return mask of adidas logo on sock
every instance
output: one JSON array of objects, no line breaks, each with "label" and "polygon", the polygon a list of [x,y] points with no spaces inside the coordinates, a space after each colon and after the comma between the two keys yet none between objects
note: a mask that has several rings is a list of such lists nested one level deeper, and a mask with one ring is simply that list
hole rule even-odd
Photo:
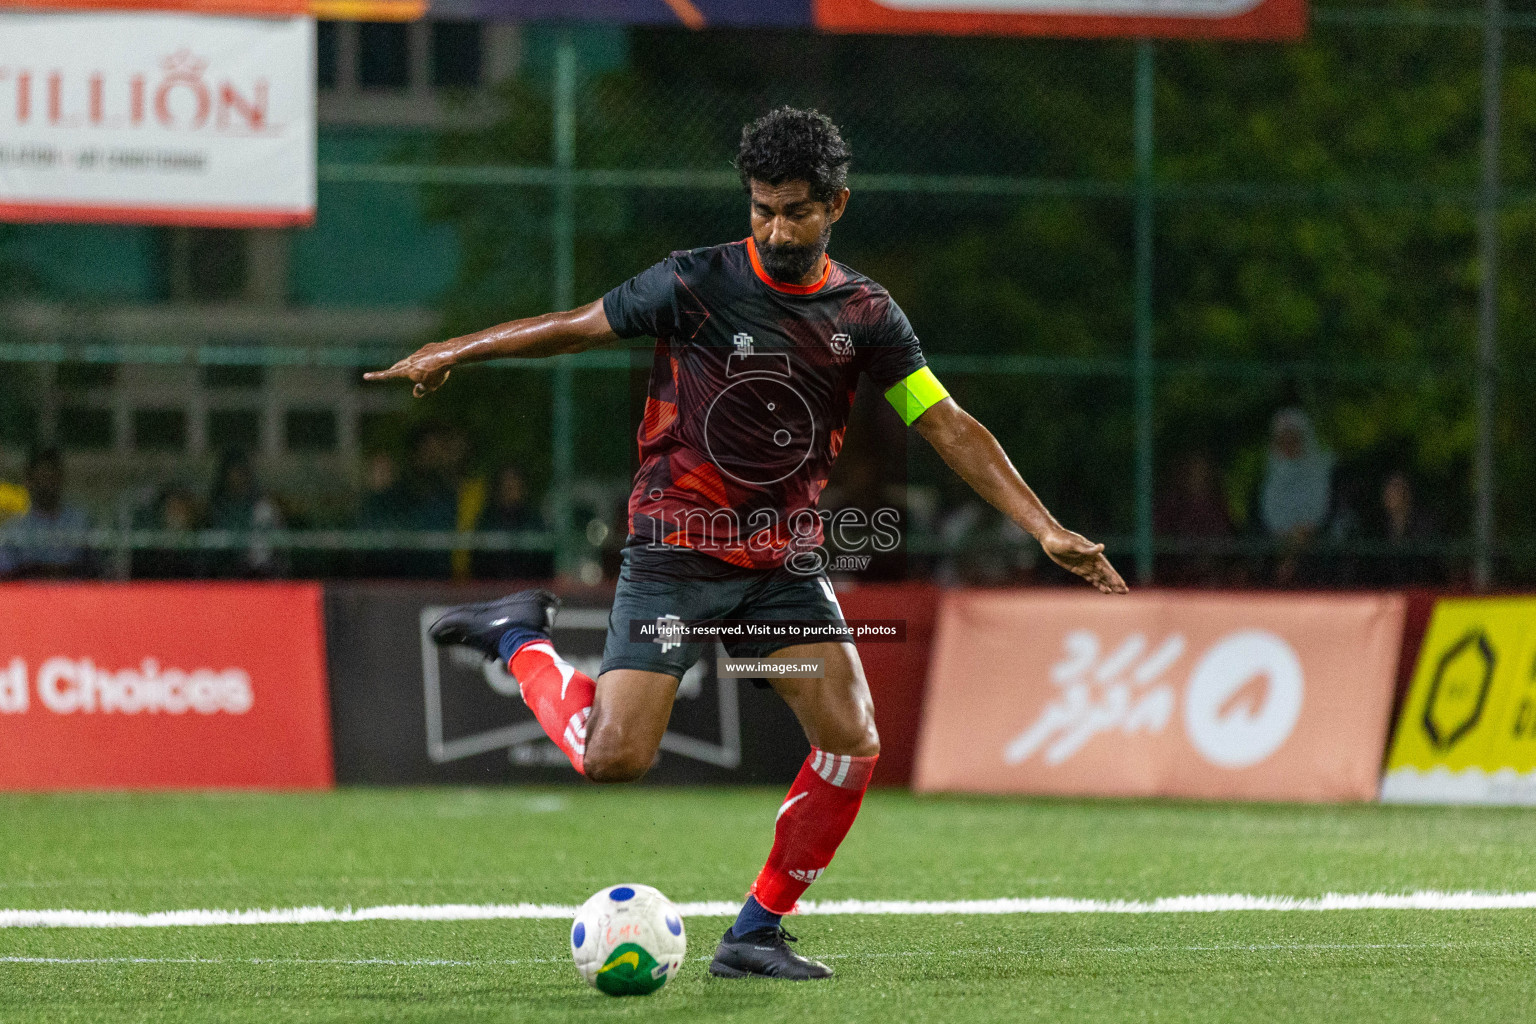
[{"label": "adidas logo on sock", "polygon": [[571,716],[564,732],[564,738],[568,746],[578,754],[584,755],[587,721],[591,712],[591,707],[582,709]]}]

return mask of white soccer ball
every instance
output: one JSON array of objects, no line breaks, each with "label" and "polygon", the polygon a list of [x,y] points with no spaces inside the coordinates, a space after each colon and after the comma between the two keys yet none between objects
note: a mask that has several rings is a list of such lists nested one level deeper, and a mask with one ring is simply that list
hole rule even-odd
[{"label": "white soccer ball", "polygon": [[659,890],[643,884],[622,884],[605,887],[589,898],[577,912],[570,934],[572,958],[586,983],[609,995],[641,995],[655,992],[680,970],[686,951],[686,938],[682,920],[675,906]]}]

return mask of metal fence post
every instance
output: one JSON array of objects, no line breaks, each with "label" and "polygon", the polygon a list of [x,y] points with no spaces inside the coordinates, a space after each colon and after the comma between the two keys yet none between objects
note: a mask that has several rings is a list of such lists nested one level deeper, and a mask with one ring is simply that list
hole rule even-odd
[{"label": "metal fence post", "polygon": [[1154,61],[1155,53],[1152,41],[1143,39],[1136,43],[1133,129],[1134,133],[1135,227],[1134,270],[1134,389],[1136,466],[1135,471],[1135,530],[1136,578],[1141,584],[1151,583],[1154,566],[1153,489],[1154,401],[1153,243]]},{"label": "metal fence post", "polygon": [[[574,185],[577,54],[571,29],[562,29],[557,42],[553,99],[552,158],[556,174],[552,218],[553,305],[556,310],[569,310],[575,303],[575,190]],[[569,574],[575,571],[571,499],[574,482],[574,421],[573,408],[574,370],[569,355],[556,358],[552,382],[552,482],[556,564],[558,573]]]},{"label": "metal fence post", "polygon": [[1474,546],[1473,581],[1477,590],[1487,590],[1493,581],[1495,475],[1494,448],[1498,322],[1499,233],[1501,200],[1500,157],[1504,11],[1502,0],[1485,0],[1484,51],[1482,82],[1484,126],[1478,220],[1480,282],[1475,391],[1476,445],[1474,460]]}]

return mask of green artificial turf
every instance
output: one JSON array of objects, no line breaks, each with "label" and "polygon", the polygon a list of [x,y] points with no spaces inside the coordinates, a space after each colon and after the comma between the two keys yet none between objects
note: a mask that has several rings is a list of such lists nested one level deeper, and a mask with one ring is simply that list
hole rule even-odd
[{"label": "green artificial turf", "polygon": [[[653,998],[614,1000],[585,988],[567,959],[564,921],[404,922],[151,929],[0,929],[0,1021],[549,1021],[614,1019],[781,1021],[1512,1021],[1536,1019],[1536,974],[1529,963],[1536,911],[1471,912],[1387,911],[1122,915],[806,916],[789,922],[805,949],[837,967],[833,981],[800,985],[712,980],[702,968],[726,919],[690,918],[690,960],[679,979]],[[747,887],[767,849],[777,790],[578,789],[362,790],[310,795],[227,794],[0,796],[0,907],[147,910],[464,902],[576,902],[613,881],[648,881],[678,901],[733,899]],[[819,899],[944,899],[1047,895],[1137,899],[1204,892],[1290,895],[1423,889],[1536,890],[1536,814],[1519,810],[1264,806],[918,798],[874,792],[838,859],[810,894]],[[27,964],[23,958],[94,961]]]}]

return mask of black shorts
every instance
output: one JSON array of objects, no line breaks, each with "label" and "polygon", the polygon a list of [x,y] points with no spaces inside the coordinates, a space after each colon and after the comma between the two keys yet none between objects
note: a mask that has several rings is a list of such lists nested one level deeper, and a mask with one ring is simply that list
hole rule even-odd
[{"label": "black shorts", "polygon": [[[669,616],[684,620],[793,620],[844,625],[843,614],[826,574],[800,575],[786,568],[752,569],[738,567],[688,548],[632,540],[622,551],[621,566],[607,633],[601,670],[634,669],[669,674],[680,678],[699,659],[704,645],[699,642],[664,643],[660,640],[631,640],[631,621],[651,623]],[[786,646],[783,640],[728,639],[723,642],[730,657],[761,658]]]}]

